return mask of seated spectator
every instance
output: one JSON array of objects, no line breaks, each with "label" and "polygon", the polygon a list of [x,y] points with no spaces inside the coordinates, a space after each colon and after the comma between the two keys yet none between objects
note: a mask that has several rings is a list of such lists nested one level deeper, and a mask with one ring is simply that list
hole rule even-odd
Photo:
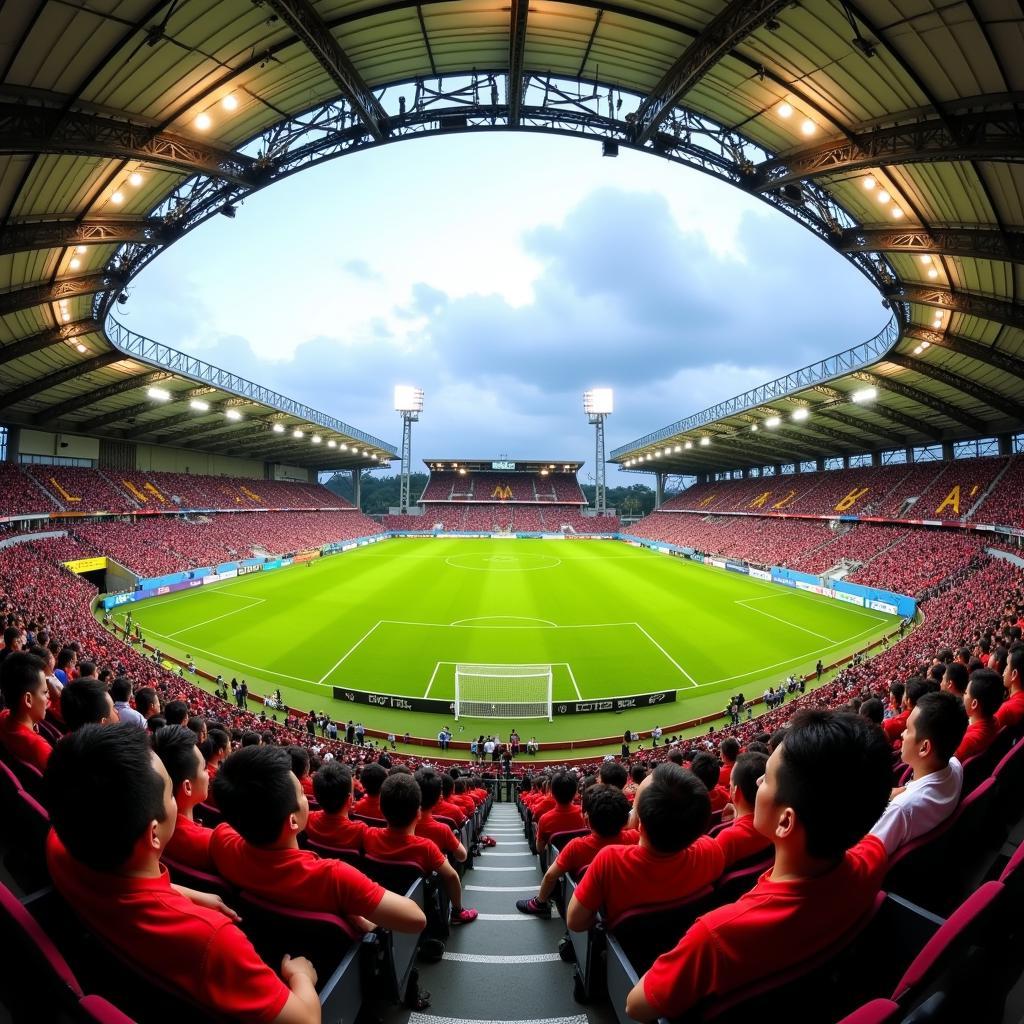
[{"label": "seated spectator", "polygon": [[52,746],[38,733],[38,723],[44,719],[49,705],[49,689],[46,682],[45,663],[35,655],[13,650],[0,666],[0,688],[6,708],[0,712],[0,742],[10,755],[43,772],[52,753]]},{"label": "seated spectator", "polygon": [[26,640],[25,634],[20,626],[10,626],[3,631],[3,647],[0,651],[0,667],[11,654],[20,652],[23,648]]},{"label": "seated spectator", "polygon": [[441,777],[432,768],[422,767],[415,772],[414,777],[421,790],[421,813],[416,825],[415,834],[431,840],[446,854],[462,864],[467,858],[467,851],[453,830],[447,825],[436,820],[433,815],[433,811],[441,797],[442,791]]},{"label": "seated spectator", "polygon": [[132,693],[132,684],[128,678],[121,676],[113,680],[109,692],[113,707],[117,715],[117,720],[131,723],[138,727],[145,728],[146,721],[145,717],[129,704]]},{"label": "seated spectator", "polygon": [[220,764],[230,751],[230,737],[223,729],[213,726],[208,729],[207,739],[199,745],[203,754],[206,765],[206,772],[211,782],[215,778]]},{"label": "seated spectator", "polygon": [[298,848],[297,837],[307,827],[308,801],[292,771],[288,751],[274,746],[262,745],[242,748],[225,759],[213,783],[213,794],[227,821],[215,828],[209,848],[216,870],[230,882],[277,903],[301,909],[354,916],[400,932],[419,933],[426,922],[422,911],[412,900],[387,891],[341,860],[319,858],[316,854]]},{"label": "seated spectator", "polygon": [[383,819],[379,798],[380,791],[387,776],[387,770],[378,764],[372,763],[363,768],[359,776],[359,782],[365,795],[352,806],[351,812],[362,816],[375,819]]},{"label": "seated spectator", "polygon": [[961,764],[970,758],[985,752],[996,738],[1000,728],[995,716],[1003,700],[1003,677],[991,669],[980,669],[971,674],[964,700],[964,704],[970,724],[954,754]]},{"label": "seated spectator", "polygon": [[63,688],[61,695],[61,708],[63,720],[68,730],[74,731],[88,724],[104,725],[117,723],[119,719],[110,694],[105,686],[95,678],[78,678]]},{"label": "seated spectator", "polygon": [[962,699],[966,693],[969,675],[967,668],[959,662],[955,661],[945,665],[940,689],[953,693]]},{"label": "seated spectator", "polygon": [[308,747],[297,745],[292,745],[288,749],[292,764],[292,771],[298,779],[307,798],[313,794],[313,781],[310,771],[310,755]]},{"label": "seated spectator", "polygon": [[678,901],[702,888],[721,875],[725,863],[721,848],[705,834],[710,818],[710,802],[706,787],[693,774],[670,763],[663,763],[642,781],[636,792],[635,805],[638,814],[640,838],[636,846],[608,846],[598,852],[576,890],[567,910],[567,926],[574,931],[586,931],[593,925],[602,909],[611,925],[630,909]]},{"label": "seated spectator", "polygon": [[893,790],[891,800],[870,833],[883,841],[889,856],[911,840],[930,831],[951,815],[959,803],[963,778],[961,763],[953,754],[964,737],[968,722],[963,702],[950,692],[924,694],[911,713],[903,737],[901,752],[902,760],[912,768],[912,780],[906,786]]},{"label": "seated spectator", "polygon": [[740,751],[740,744],[734,737],[727,737],[718,745],[722,763],[718,783],[721,787],[728,788],[730,784],[730,779],[732,770]]},{"label": "seated spectator", "polygon": [[625,1012],[637,1021],[679,1016],[705,998],[722,996],[803,962],[848,934],[869,911],[885,873],[887,859],[883,843],[874,835],[861,839],[884,808],[890,791],[891,754],[882,734],[858,716],[822,711],[802,711],[794,718],[780,746],[771,755],[756,796],[755,827],[775,844],[775,864],[744,897],[698,918],[673,950],[659,958],[628,995]]},{"label": "seated spectator", "polygon": [[466,924],[477,920],[477,910],[463,907],[461,883],[457,872],[434,842],[414,833],[420,813],[421,794],[418,784],[410,774],[398,773],[387,778],[380,791],[380,805],[388,824],[386,828],[368,828],[363,838],[364,850],[367,856],[382,860],[415,862],[425,877],[435,871],[451,902],[451,924]]},{"label": "seated spectator", "polygon": [[177,809],[177,823],[165,851],[172,860],[201,871],[211,871],[214,866],[208,850],[213,831],[194,821],[193,808],[207,799],[210,781],[206,771],[205,759],[198,747],[195,734],[185,727],[172,725],[164,728],[154,735],[152,743],[155,752],[163,764],[171,781],[172,792]]},{"label": "seated spectator", "polygon": [[601,764],[598,773],[598,779],[601,784],[623,790],[628,780],[628,775],[625,768],[621,763],[614,761],[608,761]]},{"label": "seated spectator", "polygon": [[469,789],[469,784],[466,778],[457,776],[454,780],[454,790],[449,800],[462,809],[466,818],[472,817],[476,809],[476,803],[470,794]]},{"label": "seated spectator", "polygon": [[555,774],[551,781],[550,791],[556,805],[537,819],[538,830],[536,844],[538,852],[546,849],[550,837],[556,833],[580,830],[586,827],[582,814],[573,802],[577,793],[577,781],[574,774],[562,771]]},{"label": "seated spectator", "polygon": [[208,732],[208,726],[205,718],[198,715],[188,717],[185,723],[186,727],[190,729],[197,737],[197,742],[201,743],[206,740]]},{"label": "seated spectator", "polygon": [[583,795],[584,820],[591,831],[590,836],[572,838],[559,853],[546,872],[535,897],[517,901],[516,906],[520,912],[546,918],[551,916],[550,899],[561,877],[568,872],[577,877],[582,869],[589,866],[600,850],[609,845],[635,845],[639,840],[639,832],[626,828],[631,806],[620,788],[603,784],[596,784],[587,788]]},{"label": "seated spectator", "polygon": [[715,756],[705,751],[701,751],[694,756],[690,769],[704,784],[708,790],[712,814],[722,810],[729,801],[729,791],[718,783],[722,767]]},{"label": "seated spectator", "polygon": [[714,840],[722,848],[725,860],[724,871],[739,862],[748,860],[771,846],[771,840],[758,832],[754,823],[754,809],[758,784],[765,771],[767,755],[747,752],[738,756],[732,770],[729,794],[734,813],[731,825],[715,835]]},{"label": "seated spectator", "polygon": [[352,774],[347,766],[332,760],[323,765],[312,778],[313,792],[320,809],[310,812],[306,827],[306,835],[310,840],[332,848],[363,850],[362,839],[369,827],[365,822],[349,819],[349,812],[352,802]]},{"label": "seated spectator", "polygon": [[[236,923],[238,917],[215,896],[172,885],[160,858],[176,826],[176,810],[166,769],[150,749],[146,733],[127,723],[109,727],[85,726],[59,744],[47,770],[52,828],[47,840],[47,864],[56,888],[85,923],[140,971],[189,996],[218,1017],[263,1024],[318,1024],[321,1018],[313,968],[306,959],[285,957],[280,968],[284,983],[259,957]],[[110,814],[112,795],[118,794],[118,813]]]},{"label": "seated spectator", "polygon": [[142,687],[135,693],[135,705],[136,709],[142,716],[147,721],[155,715],[159,715],[161,712],[159,696],[153,687]]},{"label": "seated spectator", "polygon": [[440,774],[442,789],[442,797],[433,808],[434,815],[446,818],[454,822],[456,827],[460,827],[466,821],[467,817],[462,808],[450,799],[454,792],[454,780],[446,771]]},{"label": "seated spectator", "polygon": [[869,698],[862,703],[858,711],[858,713],[872,723],[881,726],[884,719],[884,706],[881,700],[877,698]]},{"label": "seated spectator", "polygon": [[183,700],[172,700],[165,705],[164,712],[164,717],[168,725],[186,725],[189,718],[189,711],[188,704]]},{"label": "seated spectator", "polygon": [[996,719],[999,727],[1019,731],[1021,724],[1024,720],[1024,644],[1010,650],[1003,676],[1004,686],[1009,695],[996,713]]},{"label": "seated spectator", "polygon": [[625,786],[623,791],[630,801],[634,801],[637,790],[647,774],[646,770],[642,765],[634,764],[629,768],[629,780]]}]

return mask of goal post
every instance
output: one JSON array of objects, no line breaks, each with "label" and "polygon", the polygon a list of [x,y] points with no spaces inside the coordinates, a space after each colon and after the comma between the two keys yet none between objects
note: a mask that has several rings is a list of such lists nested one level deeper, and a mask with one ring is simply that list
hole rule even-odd
[{"label": "goal post", "polygon": [[552,687],[553,674],[551,665],[496,664],[460,664],[455,665],[455,717],[500,718],[553,718]]}]

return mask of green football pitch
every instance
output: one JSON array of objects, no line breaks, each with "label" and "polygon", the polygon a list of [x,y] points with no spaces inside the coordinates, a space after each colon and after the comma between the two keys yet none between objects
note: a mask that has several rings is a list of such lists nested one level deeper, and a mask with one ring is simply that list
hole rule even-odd
[{"label": "green football pitch", "polygon": [[[191,656],[200,669],[246,680],[256,693],[279,688],[289,705],[361,720],[367,727],[430,736],[451,716],[399,711],[333,700],[334,686],[410,697],[453,698],[456,663],[552,665],[554,703],[676,690],[678,702],[617,714],[571,715],[518,722],[519,733],[547,741],[614,734],[629,726],[639,731],[721,711],[733,693],[758,697],[768,685],[864,646],[899,621],[894,617],[616,542],[430,538],[393,540],[269,573],[261,572],[131,606],[146,641],[175,656]],[[466,718],[464,734],[509,730],[514,722]]]}]

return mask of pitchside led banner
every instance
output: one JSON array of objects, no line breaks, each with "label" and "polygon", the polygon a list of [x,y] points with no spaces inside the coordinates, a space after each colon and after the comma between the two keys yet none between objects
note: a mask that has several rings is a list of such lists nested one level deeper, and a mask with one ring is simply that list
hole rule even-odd
[{"label": "pitchside led banner", "polygon": [[107,557],[93,557],[68,561],[62,564],[73,573],[78,574],[99,570],[106,570],[108,566]]}]

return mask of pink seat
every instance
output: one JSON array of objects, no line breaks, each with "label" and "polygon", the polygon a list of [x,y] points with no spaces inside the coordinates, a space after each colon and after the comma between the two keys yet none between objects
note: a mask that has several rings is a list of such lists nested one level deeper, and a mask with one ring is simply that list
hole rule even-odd
[{"label": "pink seat", "polygon": [[135,1024],[134,1019],[127,1016],[105,999],[95,995],[90,995],[82,998],[79,1003],[79,1010],[83,1020],[97,1024]]},{"label": "pink seat", "polygon": [[838,1024],[893,1024],[903,1016],[903,1012],[898,1004],[888,999],[874,999],[844,1017]]}]

